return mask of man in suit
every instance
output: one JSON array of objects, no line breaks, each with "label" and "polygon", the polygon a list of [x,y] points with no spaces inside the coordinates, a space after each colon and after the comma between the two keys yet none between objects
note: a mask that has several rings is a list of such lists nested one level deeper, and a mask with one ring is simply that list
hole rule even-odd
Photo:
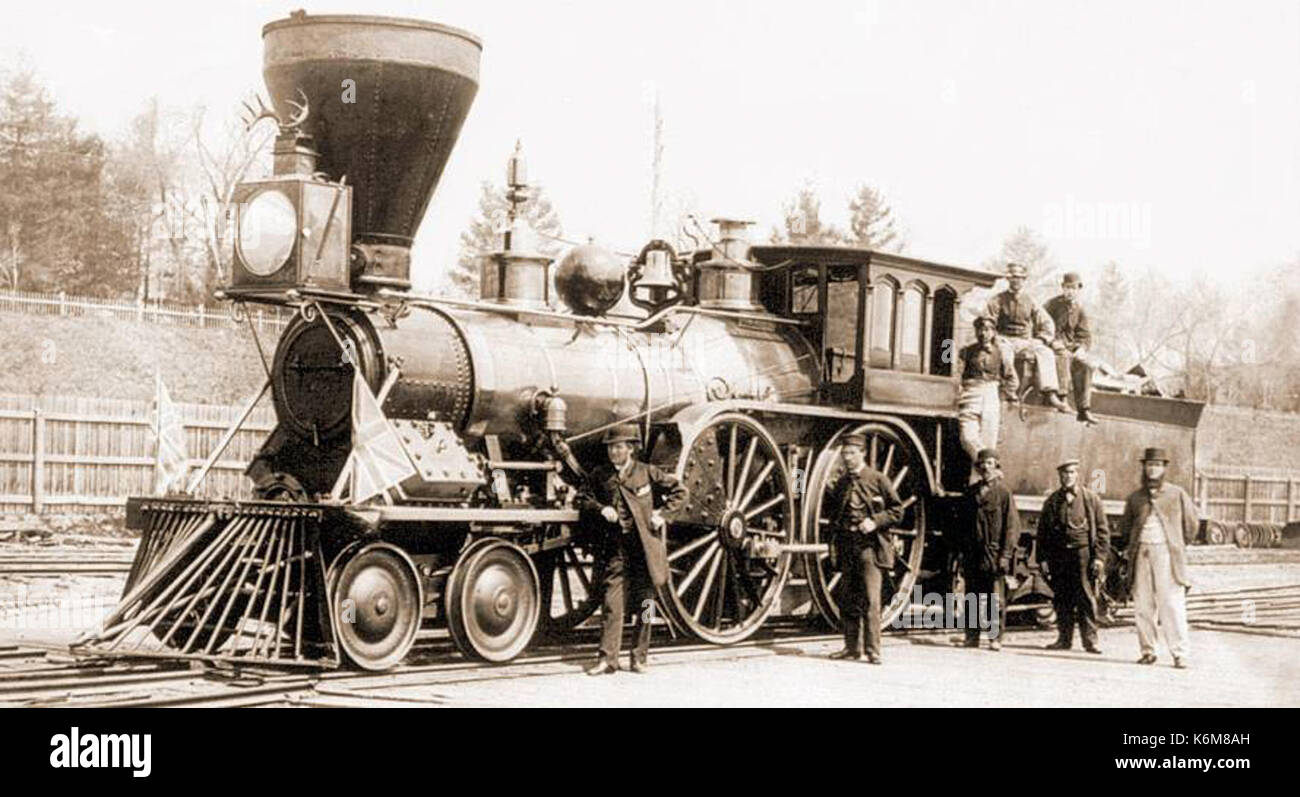
[{"label": "man in suit", "polygon": [[1040,563],[1047,565],[1058,626],[1058,639],[1048,649],[1069,650],[1072,646],[1076,621],[1084,649],[1093,655],[1102,653],[1097,643],[1097,601],[1093,583],[1102,576],[1109,551],[1109,528],[1100,496],[1079,483],[1080,462],[1072,457],[1059,464],[1057,470],[1060,487],[1047,498],[1039,515],[1037,541]]},{"label": "man in suit", "polygon": [[[1011,573],[1020,533],[1020,519],[1010,492],[1003,482],[996,451],[988,447],[978,453],[976,464],[981,478],[967,492],[969,531],[962,546],[962,565],[967,590],[989,605],[989,619],[996,610],[998,617],[997,631],[990,630],[990,650],[998,651],[1001,647],[999,637],[1005,625],[1005,576]],[[979,648],[981,626],[976,617],[966,617],[964,647]]]},{"label": "man in suit", "polygon": [[667,583],[668,569],[664,536],[666,523],[661,511],[672,513],[685,503],[688,493],[675,476],[638,460],[634,456],[640,438],[635,425],[621,425],[608,430],[603,437],[610,463],[592,473],[588,487],[578,498],[578,507],[588,513],[598,513],[606,533],[603,540],[606,565],[603,578],[602,629],[598,660],[585,668],[588,675],[612,674],[617,671],[625,613],[631,611],[635,618],[635,645],[631,654],[630,669],[639,673],[646,672],[654,606],[654,589]]},{"label": "man in suit", "polygon": [[[981,314],[973,322],[978,341],[962,348],[959,353],[959,366],[956,370],[960,381],[958,404],[959,433],[961,445],[971,459],[972,466],[980,450],[996,446],[999,431],[1002,400],[1015,401],[1018,389],[1018,379],[1009,349],[998,346],[995,319],[987,314]],[[977,478],[972,468],[972,482]]]},{"label": "man in suit", "polygon": [[[881,472],[865,463],[865,436],[858,434],[847,434],[843,439],[841,450],[844,472],[831,488],[828,503],[832,528],[843,580],[841,609],[845,647],[830,657],[836,659],[861,660],[864,656],[872,664],[881,664],[881,611],[882,573],[893,568],[895,552],[888,529],[903,520],[904,508],[893,485]],[[866,630],[864,646],[863,625]]]},{"label": "man in suit", "polygon": [[1148,665],[1156,662],[1155,652],[1158,627],[1170,651],[1176,668],[1185,668],[1190,650],[1185,600],[1186,592],[1190,585],[1184,546],[1195,538],[1200,521],[1190,495],[1176,485],[1167,484],[1164,477],[1169,458],[1163,448],[1147,448],[1142,458],[1143,487],[1129,495],[1126,501],[1123,519],[1127,541],[1125,552],[1129,563],[1127,585],[1132,596],[1141,655],[1137,663]]},{"label": "man in suit", "polygon": [[1099,369],[1110,375],[1118,375],[1109,366],[1090,352],[1092,342],[1089,318],[1078,298],[1083,285],[1080,277],[1076,272],[1065,273],[1062,282],[1062,292],[1048,301],[1044,307],[1054,323],[1055,336],[1051,344],[1055,357],[1058,385],[1072,385],[1078,421],[1095,426],[1096,420],[1090,411],[1093,371]]},{"label": "man in suit", "polygon": [[1028,271],[1018,263],[1008,263],[1006,274],[1009,289],[994,296],[987,305],[986,313],[994,318],[1001,345],[1009,349],[1013,356],[1027,355],[1035,360],[1035,385],[1053,407],[1062,412],[1068,412],[1058,380],[1054,356],[1050,348],[1055,336],[1054,324],[1050,316],[1023,291]]}]

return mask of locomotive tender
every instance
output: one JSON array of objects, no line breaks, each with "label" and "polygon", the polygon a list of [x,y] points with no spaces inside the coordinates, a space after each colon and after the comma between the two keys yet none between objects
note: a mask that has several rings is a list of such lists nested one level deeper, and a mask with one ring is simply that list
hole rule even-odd
[{"label": "locomotive tender", "polygon": [[[898,565],[886,580],[887,622],[904,610],[917,580],[942,583],[950,569],[942,535],[970,468],[957,436],[953,345],[964,334],[958,310],[965,294],[994,285],[996,274],[885,253],[835,247],[749,246],[741,222],[719,219],[719,240],[685,254],[654,240],[629,264],[593,246],[574,247],[553,270],[562,310],[552,302],[551,260],[531,250],[528,229],[513,213],[500,250],[483,260],[482,298],[469,302],[410,292],[409,247],[477,90],[481,43],[469,33],[422,21],[352,16],[307,16],[299,12],[264,27],[266,83],[280,114],[272,177],[240,184],[233,271],[225,299],[296,308],[267,368],[278,424],[249,468],[258,501],[219,501],[180,496],[130,499],[127,523],[143,536],[121,603],[79,647],[102,654],[385,669],[403,660],[425,619],[445,624],[463,654],[503,662],[519,654],[538,631],[553,633],[581,624],[597,607],[601,545],[572,503],[585,471],[604,458],[599,434],[618,422],[642,426],[646,459],[678,474],[692,494],[665,531],[671,579],[658,599],[671,628],[719,644],[747,639],[773,611],[811,600],[816,615],[838,622],[838,582],[825,563],[823,496],[838,468],[838,439],[851,431],[869,436],[869,457],[895,484],[908,509],[894,536]],[[1104,421],[1093,430],[1036,403],[1004,424],[1002,451],[1011,485],[1030,511],[1051,486],[1052,464],[1067,451],[1104,473],[1112,502],[1137,480],[1136,449],[1160,444],[1176,452],[1171,479],[1188,481],[1198,404],[1103,393],[1094,408]],[[401,444],[394,478],[356,453],[384,425]],[[513,208],[529,198],[521,155],[508,168]],[[373,395],[385,423],[360,420]]]}]

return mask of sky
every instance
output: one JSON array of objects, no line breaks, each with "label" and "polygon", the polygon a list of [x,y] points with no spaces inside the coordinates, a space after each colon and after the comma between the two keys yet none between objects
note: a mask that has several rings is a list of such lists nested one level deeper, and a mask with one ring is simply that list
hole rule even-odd
[{"label": "sky", "polygon": [[1093,2],[990,0],[744,2],[659,0],[653,3],[357,0],[318,2],[50,2],[10,8],[0,35],[0,65],[22,58],[37,71],[63,110],[106,137],[116,137],[153,94],[165,105],[205,105],[212,120],[239,114],[239,101],[261,87],[261,26],[301,6],[311,13],[359,13],[417,17],[468,29],[484,40],[479,93],[419,233],[414,254],[417,285],[432,285],[456,256],[458,236],[475,212],[481,180],[501,181],[515,139],[522,139],[531,177],[546,187],[569,237],[634,252],[649,238],[653,97],[658,95],[663,117],[665,207],[755,220],[757,241],[781,223],[783,205],[806,183],[821,196],[823,221],[845,226],[849,197],[865,182],[883,191],[906,236],[908,255],[963,265],[981,264],[1021,224],[1042,233],[1058,265],[1088,272],[1107,262],[1174,275],[1203,272],[1225,282],[1300,259],[1300,0]]}]

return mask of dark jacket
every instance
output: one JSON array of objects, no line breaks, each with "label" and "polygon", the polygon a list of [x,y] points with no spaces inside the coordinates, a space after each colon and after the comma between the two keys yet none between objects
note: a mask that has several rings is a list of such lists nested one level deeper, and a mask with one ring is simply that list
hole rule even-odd
[{"label": "dark jacket", "polygon": [[1000,477],[990,482],[977,482],[968,489],[967,497],[969,532],[962,546],[964,567],[987,574],[1009,573],[1012,569],[1014,555],[1021,531],[1020,519],[1010,492]]},{"label": "dark jacket", "polygon": [[967,385],[993,381],[999,382],[1001,395],[1008,400],[1014,400],[1019,388],[1019,379],[1009,349],[999,346],[995,340],[986,347],[977,341],[962,348],[959,353],[960,366],[959,371],[961,383]]},{"label": "dark jacket", "polygon": [[[1190,586],[1186,560],[1185,545],[1195,539],[1199,526],[1199,517],[1191,497],[1181,488],[1172,484],[1164,484],[1152,499],[1145,487],[1128,495],[1123,518],[1126,538],[1126,554],[1131,564],[1135,560],[1141,530],[1153,510],[1157,513],[1164,527],[1174,578],[1181,585]],[[1131,592],[1137,567],[1129,566],[1127,576],[1127,586]]]},{"label": "dark jacket", "polygon": [[[588,486],[577,498],[578,507],[585,512],[599,513],[603,506],[616,506],[615,495],[620,495],[635,522],[637,533],[644,551],[647,567],[655,587],[667,584],[668,572],[665,539],[652,528],[651,515],[657,505],[666,514],[674,512],[686,502],[689,493],[675,476],[656,467],[639,461],[633,461],[624,477],[620,477],[616,469],[610,464],[603,465],[591,474]],[[602,528],[612,535],[623,533],[619,525],[597,517],[591,521],[596,528]]]},{"label": "dark jacket", "polygon": [[[1065,501],[1065,489],[1061,488],[1051,494],[1044,503],[1038,520],[1037,545],[1042,558],[1050,562],[1052,558],[1065,554],[1069,549],[1068,530],[1062,519]],[[1090,562],[1100,561],[1104,563],[1109,555],[1110,543],[1110,530],[1100,495],[1079,484],[1077,488],[1084,505],[1085,522],[1087,526],[1090,552]]]},{"label": "dark jacket", "polygon": [[[893,543],[887,529],[901,521],[905,512],[900,499],[891,482],[883,474],[869,466],[865,466],[856,474],[845,471],[832,487],[828,503],[832,528],[836,533],[835,544],[840,545],[863,540],[873,548],[877,567],[893,568],[895,553]],[[869,517],[877,528],[865,535],[858,529],[858,525]]]},{"label": "dark jacket", "polygon": [[1092,343],[1089,319],[1081,304],[1077,301],[1071,302],[1062,294],[1049,300],[1044,308],[1052,319],[1055,329],[1055,339],[1063,344],[1066,350],[1072,351],[1080,347],[1090,348]]}]

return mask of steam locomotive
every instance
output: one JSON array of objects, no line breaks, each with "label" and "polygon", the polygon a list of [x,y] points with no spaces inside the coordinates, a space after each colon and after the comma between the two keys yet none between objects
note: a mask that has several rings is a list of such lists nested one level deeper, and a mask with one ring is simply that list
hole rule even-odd
[{"label": "steam locomotive", "polygon": [[[224,299],[294,309],[267,369],[278,424],[249,467],[257,501],[204,500],[182,495],[130,499],[126,517],[143,536],[120,604],[78,647],[94,653],[382,670],[403,660],[425,621],[445,625],[464,655],[499,663],[517,656],[538,633],[557,633],[581,624],[599,605],[600,544],[573,504],[586,472],[604,457],[599,435],[614,424],[634,422],[643,428],[643,457],[681,477],[691,496],[665,530],[671,575],[658,600],[672,629],[720,645],[748,638],[775,611],[808,613],[838,623],[839,577],[826,566],[824,493],[838,473],[838,441],[849,432],[867,435],[871,462],[892,480],[908,508],[894,535],[898,564],[884,585],[888,621],[909,608],[912,588],[951,576],[945,534],[970,468],[957,437],[953,342],[970,334],[958,311],[964,295],[994,286],[993,273],[880,252],[839,247],[751,246],[740,221],[719,218],[717,238],[685,253],[653,240],[630,263],[594,246],[574,246],[558,264],[537,253],[519,209],[529,200],[525,163],[517,151],[508,167],[511,216],[499,250],[484,258],[478,301],[422,296],[410,290],[410,245],[477,91],[481,42],[469,33],[421,20],[295,14],[264,27],[264,77],[276,109],[263,113],[279,126],[272,177],[238,186],[233,274]],[[1031,399],[1020,421],[1006,421],[1000,447],[1010,481],[1027,511],[1051,488],[1052,464],[1068,452],[1103,474],[1110,507],[1137,480],[1136,445],[1161,445],[1175,452],[1170,478],[1187,482],[1199,404],[1102,393],[1093,406],[1103,423],[1091,429]]]}]

